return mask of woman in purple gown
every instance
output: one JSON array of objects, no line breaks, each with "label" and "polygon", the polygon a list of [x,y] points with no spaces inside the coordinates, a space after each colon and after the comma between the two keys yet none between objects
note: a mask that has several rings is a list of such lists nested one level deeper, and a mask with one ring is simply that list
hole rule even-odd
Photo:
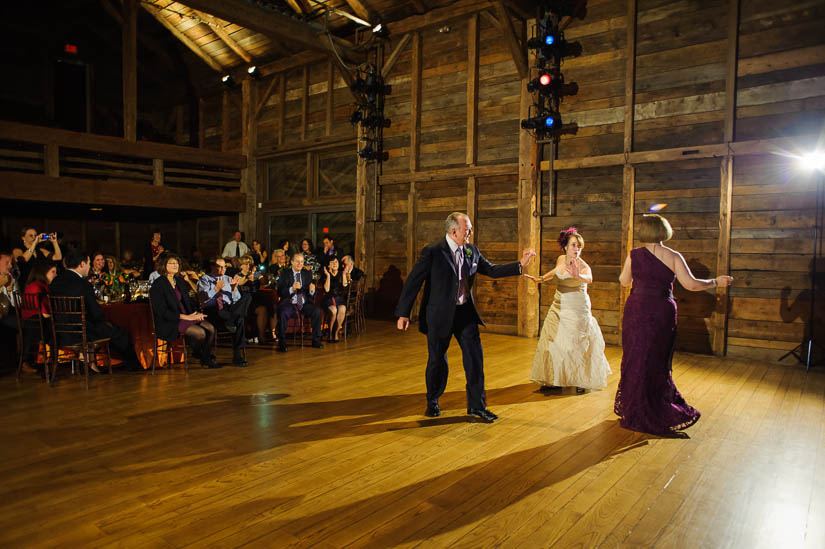
[{"label": "woman in purple gown", "polygon": [[706,280],[694,278],[680,252],[661,245],[672,237],[672,229],[666,219],[656,214],[647,214],[642,217],[636,234],[644,246],[632,250],[624,263],[619,279],[623,287],[633,286],[624,309],[622,332],[623,353],[620,380],[613,408],[624,428],[657,435],[668,435],[691,426],[700,418],[700,412],[688,405],[675,386],[671,376],[673,348],[676,334],[677,308],[672,294],[674,278],[688,291],[700,291],[730,285],[734,279],[728,275]]}]

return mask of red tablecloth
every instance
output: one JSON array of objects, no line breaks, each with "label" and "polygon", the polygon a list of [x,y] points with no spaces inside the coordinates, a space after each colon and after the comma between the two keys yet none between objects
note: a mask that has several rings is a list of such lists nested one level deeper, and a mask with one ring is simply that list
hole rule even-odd
[{"label": "red tablecloth", "polygon": [[[106,321],[127,331],[139,360],[144,369],[151,368],[155,347],[155,341],[150,307],[148,303],[113,303],[101,304]],[[173,356],[173,362],[182,362],[182,356]],[[163,354],[160,361],[161,366],[165,363],[165,357]]]}]

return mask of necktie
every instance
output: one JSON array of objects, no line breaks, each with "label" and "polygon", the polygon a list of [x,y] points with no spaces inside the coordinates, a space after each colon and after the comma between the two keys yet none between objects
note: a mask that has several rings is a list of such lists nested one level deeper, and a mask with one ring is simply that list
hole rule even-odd
[{"label": "necktie", "polygon": [[456,302],[462,305],[463,301],[464,290],[462,273],[463,263],[463,247],[459,247],[456,251],[456,266],[458,277],[459,284],[457,298]]},{"label": "necktie", "polygon": [[240,253],[239,243],[236,242],[236,257],[240,257],[241,254]]},{"label": "necktie", "polygon": [[[223,306],[224,306],[222,296],[222,292],[218,292],[217,295],[217,299],[216,303],[218,311],[222,310]],[[216,279],[216,283],[217,281],[219,279]]]},{"label": "necktie", "polygon": [[[296,297],[296,305],[299,310],[301,310],[304,302],[304,295],[303,293],[302,288],[297,290]],[[300,272],[296,277],[296,282],[301,281],[300,278]]]}]

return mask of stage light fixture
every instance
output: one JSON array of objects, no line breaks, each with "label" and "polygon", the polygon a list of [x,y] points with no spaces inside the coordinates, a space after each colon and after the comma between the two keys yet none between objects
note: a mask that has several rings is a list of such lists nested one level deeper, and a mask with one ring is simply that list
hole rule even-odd
[{"label": "stage light fixture", "polygon": [[363,113],[359,110],[355,110],[351,115],[349,119],[350,123],[353,125],[357,125],[363,118]]},{"label": "stage light fixture", "polygon": [[521,125],[522,129],[532,130],[538,133],[543,133],[560,130],[562,124],[561,117],[558,113],[546,111],[548,112],[543,112],[536,116],[521,121]]},{"label": "stage light fixture", "polygon": [[375,150],[370,146],[366,146],[358,152],[358,156],[367,160],[374,160],[387,161],[389,157],[388,152],[384,151],[379,152]]},{"label": "stage light fixture", "polygon": [[363,119],[362,125],[369,128],[390,128],[391,120],[387,118],[384,118],[378,115],[372,115]]},{"label": "stage light fixture", "polygon": [[253,65],[253,66],[248,67],[247,72],[249,76],[256,80],[261,78],[261,73],[257,66]]},{"label": "stage light fixture", "polygon": [[222,77],[221,80],[224,85],[230,88],[234,87],[237,84],[232,76],[227,74]]}]

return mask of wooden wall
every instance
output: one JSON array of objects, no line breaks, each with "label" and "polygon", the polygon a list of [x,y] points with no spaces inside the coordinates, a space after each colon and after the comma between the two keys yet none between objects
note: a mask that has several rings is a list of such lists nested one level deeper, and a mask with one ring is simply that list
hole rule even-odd
[{"label": "wooden wall", "polygon": [[[679,307],[678,349],[774,359],[801,341],[806,329],[803,314],[810,300],[806,273],[811,261],[814,179],[799,173],[779,151],[813,146],[825,119],[825,1],[811,0],[780,5],[768,0],[588,0],[586,18],[565,23],[567,39],[581,41],[584,55],[563,61],[565,78],[578,83],[579,93],[561,104],[564,120],[578,124],[578,133],[564,136],[556,152],[544,145],[533,160],[518,125],[525,112],[525,77],[517,69],[522,46],[508,47],[533,34],[528,24],[511,12],[512,36],[498,6],[462,2],[454,9],[434,9],[427,16],[395,22],[383,58],[393,60],[386,76],[392,87],[384,112],[393,122],[384,134],[389,158],[375,184],[359,168],[359,191],[364,200],[359,219],[366,227],[362,236],[376,316],[391,316],[404,278],[423,246],[443,235],[442,221],[451,210],[467,210],[475,220],[475,242],[492,261],[514,261],[526,241],[538,244],[541,272],[547,272],[560,252],[555,241],[559,230],[575,224],[587,240],[583,256],[595,270],[590,292],[594,312],[609,343],[620,343],[623,295],[617,280],[625,251],[635,245],[633,223],[655,203],[667,203],[664,213],[674,226],[673,247],[681,251],[696,276],[709,277],[728,269],[738,282],[729,292],[675,292]],[[312,57],[282,62],[256,85],[262,107],[258,118],[259,160],[355,144],[355,131],[347,121],[353,102],[342,80],[326,59]],[[478,305],[491,330],[534,336],[540,324],[523,321],[526,314],[543,319],[555,289],[544,285],[536,297],[514,280],[478,280]],[[234,146],[231,123],[215,112],[205,114],[206,147]],[[542,208],[538,239],[527,234],[538,203]],[[530,172],[536,159],[546,185],[537,185]],[[323,197],[309,195],[304,206],[324,204]],[[541,198],[530,187],[548,189]]]}]

